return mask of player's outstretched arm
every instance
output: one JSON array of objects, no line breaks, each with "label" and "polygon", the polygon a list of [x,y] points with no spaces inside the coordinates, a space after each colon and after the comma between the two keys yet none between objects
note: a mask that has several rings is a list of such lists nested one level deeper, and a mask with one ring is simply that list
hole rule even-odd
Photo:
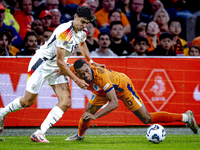
[{"label": "player's outstretched arm", "polygon": [[61,72],[66,75],[70,77],[79,87],[83,89],[87,89],[87,88],[89,85],[83,80],[77,77],[70,69],[67,65],[64,60],[65,54],[65,49],[58,47],[57,48],[57,64],[60,69],[60,73]]},{"label": "player's outstretched arm", "polygon": [[113,89],[106,94],[107,97],[110,101],[106,107],[100,111],[93,115],[94,114],[88,113],[84,113],[82,117],[82,118],[88,120],[86,119],[91,119],[96,120],[96,119],[106,115],[118,107],[118,101],[115,90]]},{"label": "player's outstretched arm", "polygon": [[90,56],[88,48],[85,42],[81,42],[79,45],[79,48],[81,52],[87,61],[91,64],[97,67],[101,67],[105,68],[106,67],[105,64],[100,64],[93,61]]}]

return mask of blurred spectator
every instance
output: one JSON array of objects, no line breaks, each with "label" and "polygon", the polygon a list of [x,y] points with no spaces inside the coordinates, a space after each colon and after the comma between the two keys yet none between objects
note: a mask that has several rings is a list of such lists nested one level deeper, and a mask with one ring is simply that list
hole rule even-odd
[{"label": "blurred spectator", "polygon": [[[12,11],[18,9],[19,9],[19,0],[5,0],[3,1],[7,1],[6,2],[9,6],[9,7]],[[12,12],[12,14],[13,14],[13,13]]]},{"label": "blurred spectator", "polygon": [[43,45],[45,42],[45,40],[46,42],[51,35],[52,35],[53,31],[48,29],[44,30],[44,32],[42,33],[41,44],[39,45]]},{"label": "blurred spectator", "polygon": [[[121,21],[121,11],[117,9],[114,9],[114,10],[110,12],[108,16],[109,20],[109,25],[108,25],[105,27],[103,27],[99,28],[99,31],[102,32],[106,32],[110,33],[110,24],[114,21]],[[125,35],[129,35],[130,31],[130,25],[126,25],[124,28],[124,32],[125,36],[124,38],[128,41],[127,36]]]},{"label": "blurred spectator", "polygon": [[11,26],[6,25],[3,21],[4,21],[5,15],[5,10],[4,6],[0,4],[0,31],[2,31],[9,30],[12,35],[13,38],[11,44],[12,45],[17,48],[20,48],[22,41],[21,37],[20,36],[17,32],[15,28]]},{"label": "blurred spectator", "polygon": [[61,12],[57,9],[52,9],[50,10],[52,17],[51,26],[53,29],[54,31],[56,27],[57,28],[61,23]]},{"label": "blurred spectator", "polygon": [[154,15],[155,15],[156,11],[162,8],[164,8],[164,7],[163,3],[159,0],[154,0],[156,1],[152,2],[152,14],[150,18],[153,19]]},{"label": "blurred spectator", "polygon": [[39,8],[35,9],[35,16],[34,17],[38,19],[41,12],[44,10],[59,9],[59,0],[44,0],[40,2],[38,7]]},{"label": "blurred spectator", "polygon": [[[160,31],[159,28],[158,24],[154,21],[150,21],[147,25],[141,22],[142,23],[139,23],[136,29],[137,36],[142,36],[148,39],[148,42],[150,46],[148,46],[146,53],[146,55],[150,55],[152,51],[156,48],[159,43],[159,39],[158,39]],[[134,43],[135,39],[134,38],[131,42],[132,45],[134,45]]]},{"label": "blurred spectator", "polygon": [[189,49],[189,56],[200,56],[200,50],[199,46],[195,45],[192,45]]},{"label": "blurred spectator", "polygon": [[20,28],[18,23],[15,19],[13,15],[14,11],[14,9],[13,9],[7,4],[5,0],[1,0],[0,3],[1,4],[4,6],[5,10],[5,14],[4,23],[7,25],[11,25],[15,28],[18,33]]},{"label": "blurred spectator", "polygon": [[151,55],[156,56],[176,56],[176,53],[172,50],[173,40],[173,36],[168,32],[164,32],[162,33],[161,33],[159,37],[160,45],[158,45],[156,49],[151,53]]},{"label": "blurred spectator", "polygon": [[93,37],[95,28],[94,27],[93,23],[91,22],[92,23],[88,23],[86,27],[87,27],[88,34],[87,35],[86,43],[88,48],[90,52],[92,51],[96,51],[94,50],[99,47],[98,43],[98,39],[97,39]]},{"label": "blurred spectator", "polygon": [[95,14],[97,10],[97,9],[99,6],[99,0],[85,0],[87,1],[83,4],[85,5],[89,7],[90,7],[91,10],[93,14]]},{"label": "blurred spectator", "polygon": [[[140,22],[136,27],[136,32],[135,30],[136,36],[137,37],[138,36],[142,36],[146,38],[147,38],[146,28],[147,24],[143,22]],[[135,37],[134,39],[132,39],[131,43],[130,41],[131,45],[134,45]]]},{"label": "blurred spectator", "polygon": [[162,8],[158,10],[157,10],[153,18],[153,22],[154,21],[159,25],[160,31],[161,32],[167,32],[168,30],[168,22],[170,19],[168,14],[166,10]]},{"label": "blurred spectator", "polygon": [[32,0],[20,0],[19,3],[20,10],[15,10],[14,16],[20,27],[19,34],[21,36],[22,40],[23,40],[27,32],[31,30],[31,25],[34,19],[31,14],[32,8]]},{"label": "blurred spectator", "polygon": [[42,44],[41,43],[42,36],[43,30],[42,22],[38,19],[36,19],[32,22],[31,26],[31,30],[35,31],[35,32],[37,35],[38,45]]},{"label": "blurred spectator", "polygon": [[152,21],[148,23],[147,26],[147,30],[146,30],[148,37],[148,41],[150,45],[148,48],[148,51],[147,55],[149,55],[148,53],[150,53],[158,46],[160,42],[159,41],[160,30],[158,24],[154,21]]},{"label": "blurred spectator", "polygon": [[124,14],[125,14],[130,12],[130,0],[120,0],[118,1],[119,3],[119,7]]},{"label": "blurred spectator", "polygon": [[113,52],[119,56],[127,56],[131,54],[133,50],[133,46],[128,42],[124,40],[123,35],[124,35],[124,31],[122,23],[119,21],[113,21],[110,26],[111,28],[110,32],[111,36],[111,41],[110,48]]},{"label": "blurred spectator", "polygon": [[[109,25],[109,16],[108,16],[110,12],[114,10],[115,6],[115,0],[103,0],[102,3],[103,8],[95,13],[96,18],[97,22],[98,28],[101,27],[105,27]],[[125,28],[129,28],[129,30],[126,31],[130,33],[131,29],[130,31],[130,24],[127,18],[124,13],[121,12],[121,21],[123,25]]]},{"label": "blurred spectator", "polygon": [[94,52],[93,50],[90,54],[90,56],[117,56],[109,47],[111,43],[110,36],[108,33],[104,32],[103,34],[103,32],[99,34],[98,39],[99,48],[97,48]]},{"label": "blurred spectator", "polygon": [[198,36],[194,38],[192,42],[192,45],[196,45],[199,46],[200,49],[200,36]]},{"label": "blurred spectator", "polygon": [[132,33],[131,41],[136,35],[135,30],[137,25],[141,22],[148,23],[150,21],[150,17],[149,16],[142,13],[142,12],[144,8],[144,0],[132,0],[131,3],[131,11],[128,13],[126,15],[130,23],[131,27],[131,35]]},{"label": "blurred spectator", "polygon": [[9,53],[9,48],[11,43],[12,37],[11,33],[10,33],[6,31],[0,31],[0,56],[11,56],[13,55]]},{"label": "blurred spectator", "polygon": [[61,5],[63,6],[62,11],[61,9],[62,14],[67,14],[67,17],[70,21],[74,15],[75,14],[78,7],[79,6],[83,5],[86,1],[87,0],[59,0]]},{"label": "blurred spectator", "polygon": [[44,30],[49,29],[53,31],[54,30],[51,26],[52,20],[52,16],[51,12],[47,10],[44,10],[40,13],[39,18],[42,23],[43,28]]},{"label": "blurred spectator", "polygon": [[169,31],[172,34],[173,38],[173,46],[172,48],[178,57],[179,54],[179,56],[181,55],[185,56],[183,55],[188,56],[189,54],[189,48],[186,41],[184,39],[180,38],[180,35],[182,30],[182,26],[181,26],[183,21],[182,20],[182,19],[178,17],[174,17],[170,19],[168,23]]},{"label": "blurred spectator", "polygon": [[134,41],[134,45],[133,43],[134,47],[134,52],[129,55],[132,56],[146,56],[146,52],[149,45],[150,47],[150,44],[148,42],[147,38],[146,38],[142,36],[137,36]]},{"label": "blurred spectator", "polygon": [[23,47],[17,54],[17,56],[32,56],[34,55],[36,50],[38,49],[37,34],[33,31],[28,31],[25,36],[22,47]]}]

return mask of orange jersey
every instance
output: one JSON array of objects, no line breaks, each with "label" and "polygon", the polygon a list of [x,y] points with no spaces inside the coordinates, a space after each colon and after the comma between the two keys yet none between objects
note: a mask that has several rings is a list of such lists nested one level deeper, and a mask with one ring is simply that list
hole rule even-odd
[{"label": "orange jersey", "polygon": [[[89,85],[87,89],[91,91],[93,93],[89,101],[91,104],[96,105],[102,105],[106,104],[109,100],[106,96],[106,92],[107,94],[110,90],[115,89],[116,94],[118,99],[122,100],[128,109],[134,111],[140,108],[143,102],[135,90],[131,80],[124,74],[122,73],[107,69],[102,68],[100,67],[96,67],[92,65],[91,64],[91,68],[93,76],[93,81],[90,83],[88,83]],[[72,72],[76,74],[72,64],[72,66],[69,68],[73,71]]]},{"label": "orange jersey", "polygon": [[[106,69],[98,67],[91,65],[91,68],[93,76],[93,81],[90,83],[89,84],[88,82],[89,86],[87,89],[91,91],[95,94],[101,96],[106,96],[106,93],[115,88],[117,95],[120,95],[120,91],[121,93],[123,90],[124,83],[122,82],[121,84],[120,80],[121,78],[125,78],[126,77],[125,74],[121,73]],[[76,75],[76,73],[74,69],[72,64],[71,69]]]}]

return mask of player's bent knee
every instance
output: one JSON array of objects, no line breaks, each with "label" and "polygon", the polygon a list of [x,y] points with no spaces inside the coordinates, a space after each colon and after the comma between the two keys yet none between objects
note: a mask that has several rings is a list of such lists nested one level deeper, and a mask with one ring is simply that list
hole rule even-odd
[{"label": "player's bent knee", "polygon": [[20,99],[21,106],[24,107],[29,107],[33,105],[35,101],[35,99],[28,99],[28,100],[23,97]]},{"label": "player's bent knee", "polygon": [[83,119],[84,122],[88,122],[92,119]]}]

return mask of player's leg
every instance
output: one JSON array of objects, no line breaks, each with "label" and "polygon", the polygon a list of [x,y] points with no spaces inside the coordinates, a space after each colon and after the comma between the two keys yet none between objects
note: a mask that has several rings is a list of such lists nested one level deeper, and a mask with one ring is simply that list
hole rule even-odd
[{"label": "player's leg", "polygon": [[165,111],[159,112],[149,113],[145,107],[144,104],[139,96],[135,90],[133,85],[129,82],[127,85],[127,89],[124,91],[124,95],[122,99],[122,100],[128,109],[132,111],[142,122],[146,124],[153,123],[162,123],[179,122],[183,122],[189,125],[193,132],[196,134],[198,130],[198,127],[196,122],[192,111],[188,111],[185,113],[179,114],[175,113],[163,112]]},{"label": "player's leg", "polygon": [[[90,124],[91,120],[90,119],[86,120],[82,119],[82,116],[79,121],[78,130],[78,134],[79,136],[83,136],[88,128],[90,127]],[[88,104],[87,104],[85,112],[90,112],[88,113],[94,114],[103,106],[101,105],[97,105],[99,106],[95,105],[92,105],[92,104],[88,102]]]},{"label": "player's leg", "polygon": [[[86,120],[82,119],[82,116],[79,121],[78,130],[78,134],[76,134],[72,136],[67,138],[66,141],[72,141],[76,140],[81,141],[79,140],[84,140],[84,135],[86,131],[90,126],[91,119]],[[101,105],[96,106],[98,105],[92,105],[89,101],[86,107],[85,113],[88,112],[92,114],[94,114],[103,106]]]},{"label": "player's leg", "polygon": [[183,122],[187,124],[196,135],[198,131],[198,126],[196,122],[192,111],[190,111],[190,110],[185,113],[180,114],[176,113],[171,113],[163,111],[159,112],[149,113],[148,112],[145,107],[143,104],[138,110],[134,111],[134,113],[142,122],[146,124],[151,123],[162,123],[179,122]]},{"label": "player's leg", "polygon": [[4,126],[4,120],[7,115],[11,112],[14,112],[19,110],[25,107],[29,107],[36,101],[37,95],[38,94],[33,94],[27,91],[26,90],[25,95],[24,97],[19,97],[13,100],[13,101],[3,108],[1,108],[0,113],[0,133],[3,132]]},{"label": "player's leg", "polygon": [[[54,125],[62,116],[67,109],[70,108],[71,104],[71,96],[70,89],[68,83],[62,83],[60,84],[52,85],[52,87],[58,99],[58,104],[53,108],[52,109],[47,116],[43,122],[40,127],[36,132],[31,135],[31,139],[34,141],[39,142],[44,142],[49,143],[48,139],[47,141],[44,135],[48,129]],[[43,134],[43,136],[41,139],[41,135]]]}]

